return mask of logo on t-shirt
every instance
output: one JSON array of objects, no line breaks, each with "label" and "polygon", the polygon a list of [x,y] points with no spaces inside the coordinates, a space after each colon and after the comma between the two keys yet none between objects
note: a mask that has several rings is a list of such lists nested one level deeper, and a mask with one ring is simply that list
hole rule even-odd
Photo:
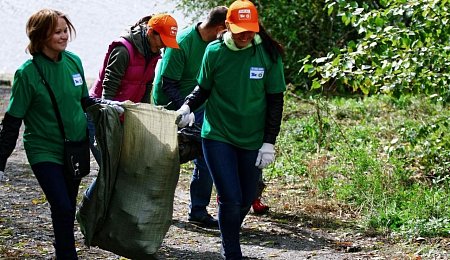
[{"label": "logo on t-shirt", "polygon": [[83,80],[80,74],[73,74],[72,77],[73,77],[73,81],[75,86],[81,86],[83,84]]},{"label": "logo on t-shirt", "polygon": [[258,67],[251,67],[250,70],[250,79],[262,79],[264,75],[264,68]]}]

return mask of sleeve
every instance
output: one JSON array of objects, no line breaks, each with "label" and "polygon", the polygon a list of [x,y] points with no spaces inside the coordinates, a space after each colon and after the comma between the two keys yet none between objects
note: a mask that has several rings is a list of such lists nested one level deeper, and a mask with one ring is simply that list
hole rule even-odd
[{"label": "sleeve", "polygon": [[286,89],[283,67],[281,56],[279,56],[276,63],[272,64],[268,71],[268,76],[265,82],[266,88],[266,100],[267,104],[265,125],[265,129],[264,133],[263,142],[268,143],[275,144],[278,133],[279,135],[282,118],[283,109],[284,101],[284,94],[283,94]]},{"label": "sleeve", "polygon": [[189,106],[191,111],[195,111],[198,108],[207,100],[210,95],[211,92],[199,86],[196,86],[192,92],[186,97],[184,104],[188,105]]},{"label": "sleeve", "polygon": [[87,108],[93,105],[98,104],[103,104],[110,105],[115,101],[99,98],[95,98],[88,96],[81,98],[81,105],[84,112],[86,112]]},{"label": "sleeve", "polygon": [[161,67],[162,84],[161,88],[164,94],[168,97],[169,101],[173,103],[176,109],[180,108],[183,103],[184,99],[180,93],[180,81],[182,77],[183,72],[186,61],[186,54],[182,44],[179,49],[167,48],[163,56]]},{"label": "sleeve", "polygon": [[275,144],[278,133],[279,135],[282,118],[283,109],[284,101],[284,97],[283,93],[276,93],[274,94],[266,94],[266,99],[267,105],[266,114],[265,127],[263,141],[264,143],[268,143]]},{"label": "sleeve", "polygon": [[130,59],[128,51],[125,46],[117,46],[111,51],[105,70],[105,76],[102,84],[103,86],[103,91],[102,98],[112,100],[116,95],[120,87],[122,78],[125,74]]},{"label": "sleeve", "polygon": [[34,93],[34,89],[29,82],[28,78],[23,70],[17,70],[14,76],[13,84],[11,90],[11,95],[8,107],[6,111],[11,115],[18,118],[24,118],[30,105],[32,102]]},{"label": "sleeve", "polygon": [[22,119],[12,116],[8,113],[5,113],[5,115],[0,126],[0,171],[4,171],[8,157],[10,156],[14,149],[19,135],[19,131],[22,123]]},{"label": "sleeve", "polygon": [[179,109],[183,104],[184,100],[180,93],[179,89],[180,85],[180,81],[176,80],[163,76],[162,79],[162,87],[161,87],[164,93],[174,105],[175,109]]}]

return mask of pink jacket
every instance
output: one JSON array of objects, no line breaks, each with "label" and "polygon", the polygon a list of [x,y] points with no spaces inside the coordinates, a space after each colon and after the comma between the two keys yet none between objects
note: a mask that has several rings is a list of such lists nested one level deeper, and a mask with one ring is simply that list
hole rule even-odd
[{"label": "pink jacket", "polygon": [[105,56],[102,68],[100,69],[99,76],[91,88],[90,87],[89,96],[96,98],[102,98],[103,87],[102,85],[105,74],[105,70],[111,52],[116,46],[122,45],[126,47],[130,57],[128,66],[126,71],[122,78],[120,87],[114,99],[117,101],[122,101],[129,100],[137,103],[141,102],[146,90],[146,86],[148,82],[152,82],[154,77],[156,64],[160,56],[158,55],[152,58],[146,68],[145,59],[143,55],[137,51],[133,45],[127,40],[121,37],[120,39],[112,42],[109,46],[108,51]]}]

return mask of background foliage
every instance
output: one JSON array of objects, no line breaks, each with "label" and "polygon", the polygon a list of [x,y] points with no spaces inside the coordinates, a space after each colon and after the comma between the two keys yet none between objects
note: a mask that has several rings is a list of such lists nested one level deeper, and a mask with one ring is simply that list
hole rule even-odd
[{"label": "background foliage", "polygon": [[398,97],[402,94],[412,93],[439,94],[448,102],[450,95],[448,86],[450,82],[449,64],[450,45],[449,0],[429,0],[411,1],[401,0],[379,1],[381,9],[373,9],[364,4],[360,5],[357,1],[326,0],[328,12],[336,14],[344,24],[357,29],[360,39],[347,42],[344,48],[336,47],[324,57],[318,58],[307,56],[304,60],[302,71],[310,76],[313,80],[311,89],[336,89],[342,92],[351,92],[358,91],[366,94],[383,92],[393,94]]}]

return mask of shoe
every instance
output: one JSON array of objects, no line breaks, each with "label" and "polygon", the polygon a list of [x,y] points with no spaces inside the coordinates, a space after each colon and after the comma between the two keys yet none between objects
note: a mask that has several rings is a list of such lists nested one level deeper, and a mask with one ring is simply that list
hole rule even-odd
[{"label": "shoe", "polygon": [[218,220],[213,217],[209,214],[205,215],[200,218],[193,217],[189,215],[188,220],[191,223],[197,225],[201,227],[209,228],[213,228],[217,229],[219,227]]},{"label": "shoe", "polygon": [[269,206],[266,205],[262,203],[260,198],[258,198],[253,201],[252,206],[254,214],[258,214],[258,215],[267,213],[269,210]]}]

